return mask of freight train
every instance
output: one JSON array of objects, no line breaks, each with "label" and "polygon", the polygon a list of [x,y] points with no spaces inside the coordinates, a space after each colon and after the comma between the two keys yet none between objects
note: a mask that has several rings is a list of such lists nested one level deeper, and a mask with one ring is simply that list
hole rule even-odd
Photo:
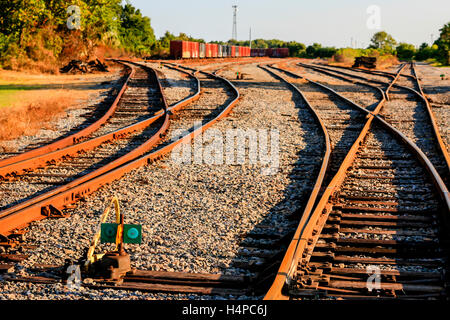
[{"label": "freight train", "polygon": [[289,48],[271,48],[263,49],[254,48],[256,49],[251,49],[251,57],[272,57],[281,58],[288,57],[289,55]]},{"label": "freight train", "polygon": [[174,40],[170,42],[170,56],[175,59],[192,59],[213,58],[246,57],[262,57],[266,56],[271,57],[285,57],[289,56],[289,52],[288,48],[264,49],[250,49],[249,47],[221,45],[209,43],[203,43],[188,41]]}]

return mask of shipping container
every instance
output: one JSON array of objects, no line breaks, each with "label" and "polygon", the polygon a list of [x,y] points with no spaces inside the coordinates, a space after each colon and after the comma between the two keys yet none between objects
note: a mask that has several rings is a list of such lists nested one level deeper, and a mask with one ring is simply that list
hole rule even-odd
[{"label": "shipping container", "polygon": [[218,45],[216,44],[210,44],[211,48],[211,57],[213,58],[217,58],[218,56]]},{"label": "shipping container", "polygon": [[232,57],[232,50],[231,46],[226,46],[226,52],[227,58]]},{"label": "shipping container", "polygon": [[[177,59],[217,58],[240,57],[248,57],[252,56],[254,57],[267,55],[266,49],[256,49],[258,48],[250,49],[249,47],[233,46],[203,43],[194,42],[177,40],[170,41],[170,54],[172,58]],[[287,56],[286,54],[286,50],[280,50],[275,52],[274,55],[282,57]]]},{"label": "shipping container", "polygon": [[190,42],[185,41],[175,40],[170,42],[170,53],[171,57],[175,59],[186,58],[191,58],[189,43]]},{"label": "shipping container", "polygon": [[199,43],[199,58],[205,58],[206,56],[206,44],[204,43]]},{"label": "shipping container", "polygon": [[262,48],[261,50],[260,48],[259,55],[261,57],[263,57],[267,55],[267,49]]},{"label": "shipping container", "polygon": [[273,52],[272,57],[276,57],[281,58],[288,57],[289,55],[289,49],[287,48],[276,48],[278,49],[274,49]]},{"label": "shipping container", "polygon": [[195,58],[199,58],[199,43],[197,42],[191,42],[191,57],[197,59]]}]

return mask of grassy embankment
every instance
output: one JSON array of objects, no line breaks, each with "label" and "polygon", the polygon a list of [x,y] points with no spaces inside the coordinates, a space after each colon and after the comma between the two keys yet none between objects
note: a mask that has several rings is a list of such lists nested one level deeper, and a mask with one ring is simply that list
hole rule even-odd
[{"label": "grassy embankment", "polygon": [[65,114],[65,110],[80,104],[80,101],[86,100],[89,94],[93,92],[91,84],[87,84],[85,88],[73,88],[74,84],[79,85],[83,85],[78,76],[62,76],[40,75],[36,74],[32,75],[21,72],[17,72],[0,70],[0,149],[5,147],[1,142],[17,138],[23,135],[31,136],[35,134],[41,129],[52,129],[53,120]]}]

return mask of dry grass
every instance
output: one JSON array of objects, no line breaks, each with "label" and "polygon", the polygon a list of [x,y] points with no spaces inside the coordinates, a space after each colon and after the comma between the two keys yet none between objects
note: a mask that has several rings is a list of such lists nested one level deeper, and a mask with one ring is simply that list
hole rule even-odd
[{"label": "dry grass", "polygon": [[65,110],[80,102],[73,99],[74,95],[79,99],[86,98],[87,93],[74,92],[73,90],[31,90],[24,92],[20,92],[20,101],[16,101],[8,107],[0,108],[0,146],[5,147],[1,142],[17,138],[23,135],[32,135],[36,133],[41,129],[52,129],[53,120],[65,114]]}]

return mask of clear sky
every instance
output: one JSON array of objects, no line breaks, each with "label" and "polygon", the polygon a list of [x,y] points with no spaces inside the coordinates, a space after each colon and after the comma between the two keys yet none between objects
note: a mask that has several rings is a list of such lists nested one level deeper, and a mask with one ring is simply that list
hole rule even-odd
[{"label": "clear sky", "polygon": [[[287,41],[294,40],[309,45],[315,42],[328,46],[345,47],[356,43],[357,47],[368,46],[371,36],[382,29],[392,35],[397,42],[408,42],[417,46],[424,42],[430,43],[432,33],[435,41],[439,34],[439,30],[445,23],[450,22],[450,0],[444,0],[289,0],[128,0],[131,4],[140,9],[142,13],[150,18],[157,37],[162,36],[166,30],[176,34],[183,32],[195,38],[202,38],[208,41],[219,40],[226,41],[231,38],[233,17],[232,5],[237,4],[239,8],[238,15],[238,40],[248,40],[250,27],[252,31],[252,38],[279,39]],[[371,15],[367,10],[371,5],[377,5],[380,9],[380,29],[369,29],[366,24]]]}]

